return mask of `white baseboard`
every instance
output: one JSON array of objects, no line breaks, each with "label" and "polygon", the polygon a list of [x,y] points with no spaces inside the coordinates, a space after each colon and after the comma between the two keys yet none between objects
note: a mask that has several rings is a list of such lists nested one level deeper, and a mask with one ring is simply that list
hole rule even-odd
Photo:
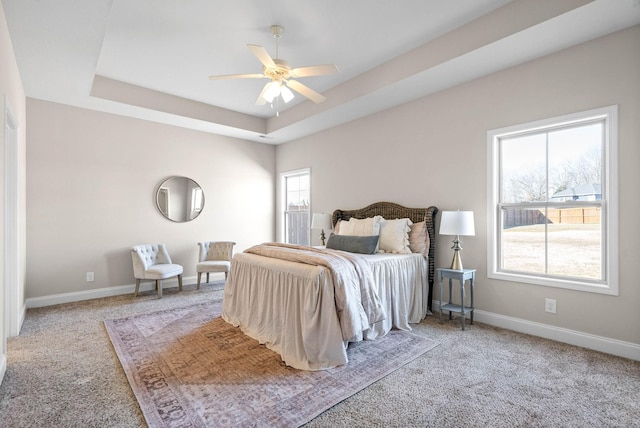
[{"label": "white baseboard", "polygon": [[[598,351],[605,353],[630,359],[640,361],[640,345],[633,343],[590,334],[582,332],[516,318],[479,310],[474,310],[474,320],[494,326],[549,339]],[[434,315],[436,316],[439,306],[439,302],[433,301]]]},{"label": "white baseboard", "polygon": [[4,378],[5,372],[6,374],[7,363],[6,354],[0,354],[0,385],[1,385]]},{"label": "white baseboard", "polygon": [[[135,290],[135,284],[125,285],[95,289],[45,296],[30,298],[26,299],[26,308],[34,308],[94,299],[126,294],[133,294]],[[148,291],[155,290],[155,281],[146,281],[141,283],[140,287],[140,291]],[[178,287],[178,283],[177,278],[162,281],[162,288]],[[196,284],[197,280],[196,276],[190,277],[183,277],[183,285],[189,285]],[[212,273],[210,276],[210,281],[224,279],[224,273]]]}]

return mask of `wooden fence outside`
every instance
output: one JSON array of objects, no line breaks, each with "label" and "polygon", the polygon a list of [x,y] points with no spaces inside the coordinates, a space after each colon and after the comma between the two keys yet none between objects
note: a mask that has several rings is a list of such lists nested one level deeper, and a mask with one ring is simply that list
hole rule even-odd
[{"label": "wooden fence outside", "polygon": [[504,217],[503,222],[505,228],[538,224],[544,224],[546,219],[552,224],[600,224],[600,210],[595,207],[589,207],[587,208],[574,208],[551,210],[546,218],[541,211],[536,210],[518,209],[508,209],[504,210]]},{"label": "wooden fence outside", "polygon": [[553,210],[549,213],[548,218],[551,223],[560,224],[600,224],[600,210],[595,207],[589,207],[587,208],[577,208]]}]

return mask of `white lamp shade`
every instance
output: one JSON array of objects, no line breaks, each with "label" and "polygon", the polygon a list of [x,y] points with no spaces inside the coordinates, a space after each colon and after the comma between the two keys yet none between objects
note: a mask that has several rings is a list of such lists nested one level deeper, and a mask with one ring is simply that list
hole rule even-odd
[{"label": "white lamp shade", "polygon": [[442,235],[471,236],[475,236],[474,220],[473,211],[443,211],[441,218],[441,222],[439,232]]},{"label": "white lamp shade", "polygon": [[311,229],[315,229],[332,230],[331,220],[331,216],[329,214],[321,213],[313,213],[312,221],[311,225]]}]

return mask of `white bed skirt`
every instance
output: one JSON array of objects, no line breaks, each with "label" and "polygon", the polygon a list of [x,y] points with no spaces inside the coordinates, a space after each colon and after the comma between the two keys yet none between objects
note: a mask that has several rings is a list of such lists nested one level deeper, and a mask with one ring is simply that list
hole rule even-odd
[{"label": "white bed skirt", "polygon": [[[336,309],[331,272],[323,267],[275,259],[247,253],[238,253],[234,257],[225,289],[222,318],[229,323],[240,328],[246,334],[280,355],[287,365],[301,370],[322,370],[346,364],[348,360]],[[423,257],[415,254],[405,255],[375,254],[366,257],[371,266],[378,292],[387,315],[386,319],[373,325],[365,335],[365,339],[373,339],[384,335],[393,328],[411,331],[410,323],[419,323],[427,313],[426,297],[428,288],[426,274],[428,265]]]},{"label": "white bed skirt", "polygon": [[399,255],[395,254],[376,254],[365,256],[372,269],[378,294],[382,301],[387,316],[385,320],[374,324],[373,328],[375,335],[368,334],[367,338],[383,336],[393,328],[401,330],[411,330],[410,323],[418,323],[426,316],[428,307],[426,300],[428,295],[428,285],[427,278],[428,264],[425,258],[418,254]]}]

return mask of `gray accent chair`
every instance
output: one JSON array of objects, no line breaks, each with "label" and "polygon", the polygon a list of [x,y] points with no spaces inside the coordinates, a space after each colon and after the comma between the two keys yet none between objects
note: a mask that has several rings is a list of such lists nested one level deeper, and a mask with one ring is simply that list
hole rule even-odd
[{"label": "gray accent chair", "polygon": [[182,282],[183,266],[177,264],[173,264],[165,245],[166,244],[145,244],[132,247],[131,251],[133,263],[134,276],[136,279],[136,285],[134,297],[138,295],[141,280],[155,280],[157,290],[158,298],[162,298],[162,280],[168,278],[177,277],[180,291],[182,290]]},{"label": "gray accent chair", "polygon": [[197,272],[197,288],[200,289],[201,277],[202,273],[206,273],[206,282],[209,283],[209,274],[213,272],[225,272],[225,280],[227,279],[231,264],[231,260],[233,256],[233,248],[236,242],[226,241],[207,241],[198,243],[199,249],[199,261],[196,268]]}]

